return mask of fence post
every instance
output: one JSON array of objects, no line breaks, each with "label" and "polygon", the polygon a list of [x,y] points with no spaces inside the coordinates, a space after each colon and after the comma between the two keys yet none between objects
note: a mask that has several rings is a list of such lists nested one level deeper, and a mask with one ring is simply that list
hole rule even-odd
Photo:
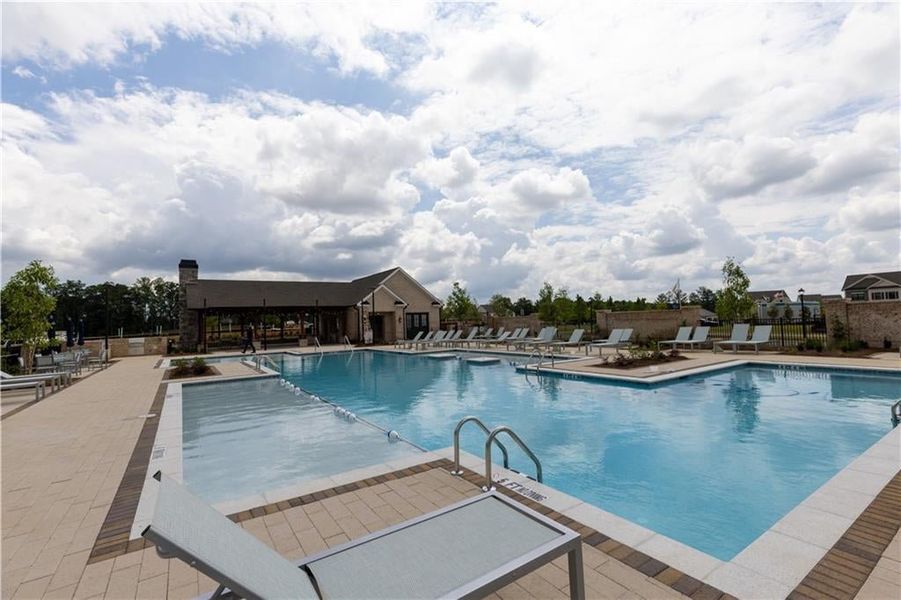
[{"label": "fence post", "polygon": [[784,349],[785,346],[785,338],[784,325],[784,321],[783,317],[780,317],[779,320],[780,336],[781,340],[781,344]]}]

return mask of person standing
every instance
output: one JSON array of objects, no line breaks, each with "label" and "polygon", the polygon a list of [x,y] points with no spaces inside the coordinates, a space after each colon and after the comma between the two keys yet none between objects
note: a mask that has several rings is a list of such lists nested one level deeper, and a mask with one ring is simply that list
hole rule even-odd
[{"label": "person standing", "polygon": [[252,353],[256,353],[256,349],[253,343],[254,332],[252,326],[248,326],[245,336],[244,341],[244,345],[242,349],[242,354],[244,354],[249,347]]}]

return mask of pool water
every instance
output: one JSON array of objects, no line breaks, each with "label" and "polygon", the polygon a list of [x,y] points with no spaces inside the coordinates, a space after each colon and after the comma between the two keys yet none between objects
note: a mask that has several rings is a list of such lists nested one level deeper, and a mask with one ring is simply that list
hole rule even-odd
[{"label": "pool water", "polygon": [[390,443],[384,432],[362,422],[351,422],[335,415],[331,406],[303,395],[297,396],[279,385],[276,378],[184,385],[182,389],[183,453],[183,477],[185,482],[202,497],[210,502],[239,499],[307,480],[315,479],[420,453],[419,449],[405,443]]},{"label": "pool water", "polygon": [[[427,448],[438,449],[452,445],[452,430],[461,417],[475,414],[490,427],[503,424],[512,427],[542,461],[546,484],[723,560],[731,558],[891,429],[889,405],[899,399],[901,376],[883,374],[745,366],[650,387],[548,376],[526,376],[504,361],[495,365],[473,365],[461,360],[446,361],[384,352],[355,352],[302,357],[289,355],[275,357],[285,378]],[[304,441],[290,438],[298,420],[287,406],[275,409],[249,398],[224,412],[215,404],[204,409],[205,418],[214,421],[226,451],[217,466],[243,472],[247,457],[228,448],[244,448],[241,437],[249,435],[262,446],[252,450],[262,477],[272,481],[264,455],[303,455],[305,469],[326,455],[304,447]],[[272,410],[285,429],[276,443],[256,429]],[[464,429],[462,448],[481,457],[483,453],[484,433]],[[533,474],[533,464],[511,443],[511,467]],[[186,395],[184,405],[186,433],[193,400]],[[185,472],[191,459],[185,451]]]}]

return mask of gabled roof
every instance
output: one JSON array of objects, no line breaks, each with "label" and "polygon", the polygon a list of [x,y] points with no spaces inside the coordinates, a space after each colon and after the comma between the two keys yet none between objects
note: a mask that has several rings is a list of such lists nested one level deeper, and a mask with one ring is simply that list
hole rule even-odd
[{"label": "gabled roof", "polygon": [[901,286],[901,271],[895,271],[891,272],[873,273],[848,275],[842,286],[842,291],[853,289],[857,290],[864,289],[868,289],[872,287],[892,287]]},{"label": "gabled roof", "polygon": [[787,302],[791,302],[791,299],[784,290],[763,290],[759,291],[749,291],[748,294],[754,301],[771,301],[781,294]]},{"label": "gabled roof", "polygon": [[[395,273],[399,271],[405,273],[398,266],[390,269],[346,282],[225,280],[199,279],[193,284],[187,286],[187,298],[188,308],[196,309],[207,307],[229,308],[254,307],[277,307],[347,307],[357,305]],[[416,282],[421,289],[434,298],[430,292]]]}]

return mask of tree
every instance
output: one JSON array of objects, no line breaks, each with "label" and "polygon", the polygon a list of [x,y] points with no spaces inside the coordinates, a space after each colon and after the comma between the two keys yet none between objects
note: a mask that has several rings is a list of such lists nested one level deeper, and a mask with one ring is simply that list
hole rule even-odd
[{"label": "tree", "polygon": [[468,293],[466,289],[460,286],[459,282],[454,282],[452,290],[445,303],[443,310],[445,318],[449,319],[462,321],[467,320],[477,320],[479,317],[478,309],[474,300]]},{"label": "tree", "polygon": [[492,314],[503,317],[512,316],[514,313],[514,304],[510,298],[499,294],[494,294],[489,300],[488,304]]},{"label": "tree", "polygon": [[714,312],[716,311],[716,293],[708,288],[701,285],[696,291],[691,293],[688,298],[689,303],[698,305],[707,310]]},{"label": "tree", "polygon": [[778,306],[774,303],[770,303],[767,309],[767,316],[772,319],[778,318],[779,313]]},{"label": "tree", "polygon": [[582,298],[582,296],[577,294],[573,306],[574,317],[576,323],[584,323],[593,321],[593,312],[589,303],[589,302]]},{"label": "tree", "polygon": [[750,285],[750,280],[741,267],[732,257],[728,257],[722,268],[723,288],[717,293],[716,312],[720,319],[726,320],[739,321],[746,318],[751,312],[754,306],[754,301],[748,293],[748,289]]},{"label": "tree", "polygon": [[567,288],[559,288],[554,295],[553,306],[554,318],[555,322],[570,323],[575,321],[574,301],[569,297]]},{"label": "tree", "polygon": [[669,306],[670,296],[666,293],[662,293],[657,296],[654,304],[656,309],[667,309]]},{"label": "tree", "polygon": [[784,308],[783,315],[784,318],[788,320],[792,319],[794,316],[794,312],[791,306],[792,305],[786,304]]},{"label": "tree", "polygon": [[56,302],[53,291],[58,282],[52,267],[43,265],[40,261],[32,261],[28,266],[14,274],[0,292],[0,304],[2,304],[2,334],[5,341],[14,341],[22,343],[21,353],[26,372],[30,373],[35,351],[49,345],[48,331],[51,326],[49,319],[54,310]]},{"label": "tree", "polygon": [[547,322],[551,322],[555,321],[554,290],[550,283],[545,282],[539,292],[538,299],[536,303],[536,307],[540,320]]},{"label": "tree", "polygon": [[533,302],[529,299],[525,297],[521,297],[513,304],[513,308],[516,315],[524,316],[529,315],[535,312],[535,306]]}]

